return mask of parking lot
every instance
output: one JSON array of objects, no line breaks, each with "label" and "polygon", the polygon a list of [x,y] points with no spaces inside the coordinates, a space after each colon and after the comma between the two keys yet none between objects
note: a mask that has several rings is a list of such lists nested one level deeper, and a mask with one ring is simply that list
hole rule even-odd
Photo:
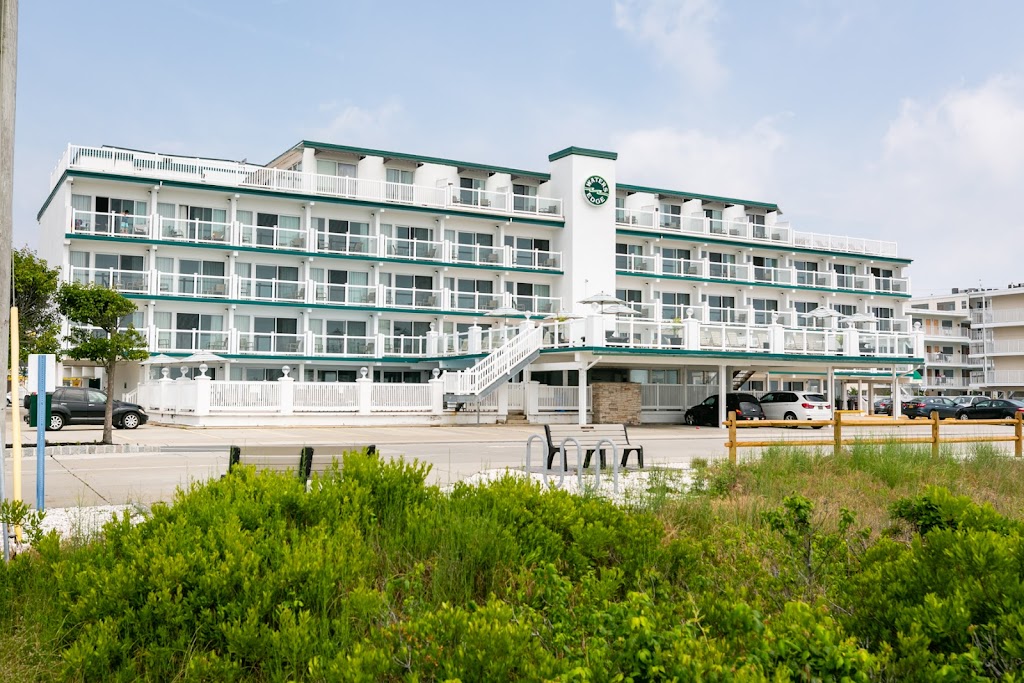
[{"label": "parking lot", "polygon": [[[376,427],[228,428],[190,429],[150,424],[133,431],[114,431],[116,444],[139,444],[153,449],[147,453],[62,455],[47,458],[46,505],[55,506],[137,503],[144,504],[171,499],[176,487],[222,475],[226,470],[230,445],[342,445],[356,447],[375,444],[382,456],[416,458],[431,465],[430,483],[449,484],[486,469],[522,466],[529,435],[544,433],[543,426]],[[646,465],[686,465],[694,458],[716,459],[725,457],[726,430],[678,425],[646,425],[629,429],[630,441],[644,445]],[[792,442],[830,437],[831,430],[764,428],[740,430],[740,440]],[[870,427],[844,430],[844,436],[872,435],[929,436],[930,426],[920,421],[907,421],[899,427]],[[69,426],[58,432],[47,432],[49,443],[82,443],[99,442],[101,426]],[[32,448],[24,452],[23,491],[27,500],[34,498],[35,457]],[[956,435],[1012,434],[1012,426],[956,425]],[[25,430],[23,443],[34,443],[35,430]],[[740,457],[756,457],[757,449],[740,450]],[[534,467],[540,464],[541,450],[539,443],[534,451]],[[1012,444],[995,444],[997,448],[1012,454]]]}]

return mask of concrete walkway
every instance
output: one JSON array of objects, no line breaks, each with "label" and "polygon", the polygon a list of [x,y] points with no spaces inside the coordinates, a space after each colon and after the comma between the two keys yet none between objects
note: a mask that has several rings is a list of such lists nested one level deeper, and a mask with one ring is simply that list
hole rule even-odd
[{"label": "concrete walkway", "polygon": [[[147,504],[171,500],[177,487],[223,475],[226,470],[229,445],[363,446],[374,443],[383,456],[415,458],[432,465],[428,482],[438,484],[454,483],[485,469],[522,466],[526,440],[532,434],[544,435],[543,425],[427,427],[214,428],[204,429],[147,425],[133,431],[114,430],[114,443],[147,445],[155,451],[141,454],[79,455],[47,457],[46,502],[47,507],[131,503]],[[705,427],[699,428],[676,425],[644,426],[629,429],[630,440],[644,445],[646,465],[687,464],[694,458],[716,459],[725,457],[726,430]],[[761,428],[741,431],[740,439],[794,441],[831,437],[830,430]],[[49,443],[83,443],[100,441],[101,426],[70,426],[59,432],[47,432]],[[35,501],[35,450],[25,451],[23,467],[23,497],[29,502]],[[922,436],[931,434],[928,424],[910,422],[898,428],[869,428],[869,432]],[[1012,427],[958,426],[945,429],[957,429],[956,434],[1012,434]],[[538,443],[534,450],[534,463],[539,466],[543,452]],[[24,444],[34,440],[35,430],[25,431]],[[6,462],[9,494],[11,487],[11,461]],[[744,450],[739,457],[756,456],[756,451]],[[1011,449],[1011,444],[998,444],[1000,448]]]}]

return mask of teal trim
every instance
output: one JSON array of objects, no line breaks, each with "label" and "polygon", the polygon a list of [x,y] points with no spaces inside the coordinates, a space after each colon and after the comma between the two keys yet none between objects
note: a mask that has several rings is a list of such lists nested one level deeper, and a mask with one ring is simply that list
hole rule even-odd
[{"label": "teal trim", "polygon": [[[222,352],[216,353],[224,359],[238,361],[246,360],[299,361],[315,363],[320,362],[384,363],[402,363],[409,365],[454,360],[464,360],[484,357],[487,354],[464,354],[456,356],[417,357],[399,356],[356,356],[322,355],[314,356],[291,354],[230,354]],[[180,352],[176,351],[160,351],[165,355],[176,358],[185,358],[197,351]]]},{"label": "teal trim", "polygon": [[911,298],[910,294],[879,292],[867,292],[859,290],[823,288],[800,285],[790,285],[767,283],[757,281],[737,280],[732,280],[683,276],[671,274],[658,275],[651,273],[637,273],[626,271],[616,270],[616,275],[630,276],[651,279],[663,279],[725,284],[734,284],[744,286],[751,286],[775,289],[790,289],[828,293],[829,292],[881,296],[879,297]]},{"label": "teal trim", "polygon": [[727,204],[742,205],[746,207],[756,207],[778,212],[779,208],[775,203],[739,199],[694,193],[676,190],[670,190],[636,185],[618,184],[617,189],[629,192],[647,193],[661,195],[671,195],[689,199],[699,199],[703,201],[719,202]]},{"label": "teal trim", "polygon": [[542,349],[542,353],[590,352],[602,356],[629,355],[706,357],[715,358],[760,359],[786,361],[804,361],[829,362],[842,365],[863,364],[875,366],[882,365],[902,365],[922,363],[924,359],[862,356],[839,356],[745,352],[718,351],[675,349],[640,349],[621,347],[587,347],[570,347],[558,349]]},{"label": "teal trim", "polygon": [[616,161],[618,153],[614,152],[571,146],[551,154],[548,157],[549,163],[571,155],[575,155]]},{"label": "teal trim", "polygon": [[348,305],[336,305],[320,303],[286,302],[243,299],[202,297],[197,296],[132,293],[123,292],[124,296],[129,299],[170,301],[179,302],[195,302],[221,304],[243,304],[249,306],[261,306],[303,308],[313,308],[338,311],[362,311],[428,315],[429,316],[446,315],[480,318],[488,317],[503,318],[519,318],[525,316],[491,316],[487,313],[436,309],[413,309],[393,306],[387,307]]},{"label": "teal trim", "polygon": [[424,163],[461,167],[493,173],[507,173],[513,175],[533,178],[545,181],[550,180],[550,174],[540,172],[468,162],[436,157],[409,154],[311,141],[303,140],[276,158],[271,164],[286,153],[305,147],[368,156],[384,157]]},{"label": "teal trim", "polygon": [[187,189],[216,190],[239,194],[305,201],[311,201],[361,207],[428,214],[433,215],[456,216],[514,224],[537,225],[559,228],[564,228],[564,220],[527,218],[509,215],[471,212],[462,210],[442,209],[406,205],[299,193],[293,193],[181,181],[164,180],[142,177],[75,170],[66,170],[37,215],[37,221],[42,216],[65,177],[74,177],[135,183],[151,186],[158,184],[167,187],[175,187]]},{"label": "teal trim", "polygon": [[820,254],[860,260],[879,261],[898,263],[907,265],[913,262],[909,259],[834,251],[752,241],[727,240],[700,235],[685,235],[677,233],[659,231],[653,232],[616,228],[616,233],[626,235],[641,237],[648,239],[654,238],[671,239],[694,243],[710,243],[729,246],[754,247],[782,252],[788,252]]},{"label": "teal trim", "polygon": [[476,269],[506,272],[516,272],[558,275],[563,275],[565,271],[559,270],[541,269],[512,266],[474,264],[406,259],[384,256],[356,255],[336,254],[295,250],[278,250],[242,245],[230,245],[186,242],[173,240],[160,240],[126,237],[119,237],[115,235],[93,235],[73,233],[66,233],[65,238],[70,239],[93,241],[177,246],[228,251],[240,251],[266,254],[291,255],[305,257],[327,258],[337,260],[351,260],[377,262],[398,263],[422,266]]}]

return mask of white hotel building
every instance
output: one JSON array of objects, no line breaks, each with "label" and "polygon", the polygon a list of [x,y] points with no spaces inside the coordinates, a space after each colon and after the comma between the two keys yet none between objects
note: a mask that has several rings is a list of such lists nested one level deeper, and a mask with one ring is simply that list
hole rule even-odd
[{"label": "white hotel building", "polygon": [[[578,408],[591,381],[628,381],[642,383],[645,420],[678,421],[686,407],[722,390],[825,389],[829,377],[870,378],[891,388],[908,369],[923,362],[924,339],[903,310],[911,289],[895,243],[794,231],[775,204],[633,185],[617,174],[616,153],[570,147],[550,155],[547,171],[531,171],[303,140],[265,166],[105,147],[68,146],[51,178],[51,191],[40,211],[41,254],[68,279],[111,285],[139,304],[131,323],[146,335],[150,352],[174,359],[125,373],[114,390],[169,414],[213,416],[236,412],[340,413],[428,412],[434,421],[450,419],[455,405],[468,403],[500,416],[520,409],[532,419],[557,419],[558,412]],[[632,310],[582,303],[601,292],[620,297]],[[65,377],[101,377],[94,367],[65,367]],[[199,351],[212,355],[203,376],[197,360],[181,362]],[[199,399],[178,374],[200,377]]]}]

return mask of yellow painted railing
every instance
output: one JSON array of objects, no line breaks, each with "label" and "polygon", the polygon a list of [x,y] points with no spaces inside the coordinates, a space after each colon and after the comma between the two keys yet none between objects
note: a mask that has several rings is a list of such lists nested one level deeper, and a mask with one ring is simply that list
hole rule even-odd
[{"label": "yellow painted railing", "polygon": [[[833,420],[811,420],[798,422],[798,426],[822,427],[829,426],[833,428],[832,438],[810,439],[786,442],[786,446],[833,446],[833,455],[840,455],[843,446],[858,443],[868,444],[901,443],[931,444],[933,457],[938,457],[940,444],[994,442],[1014,442],[1014,457],[1021,458],[1024,453],[1024,414],[1018,412],[1015,418],[970,420],[940,419],[937,412],[933,411],[930,418],[931,432],[930,436],[907,436],[871,435],[863,437],[844,437],[844,428],[869,427],[897,427],[910,426],[915,423],[895,419],[881,420],[874,418],[848,419],[842,411],[837,411]],[[765,427],[795,427],[793,420],[782,420],[738,421],[734,411],[730,411],[724,424],[728,429],[728,440],[725,444],[732,464],[737,463],[737,449],[744,448],[768,447],[780,445],[781,441],[739,441],[736,430]],[[1001,425],[1014,427],[1014,435],[970,435],[953,436],[940,434],[940,426],[967,426],[972,425]]]}]

